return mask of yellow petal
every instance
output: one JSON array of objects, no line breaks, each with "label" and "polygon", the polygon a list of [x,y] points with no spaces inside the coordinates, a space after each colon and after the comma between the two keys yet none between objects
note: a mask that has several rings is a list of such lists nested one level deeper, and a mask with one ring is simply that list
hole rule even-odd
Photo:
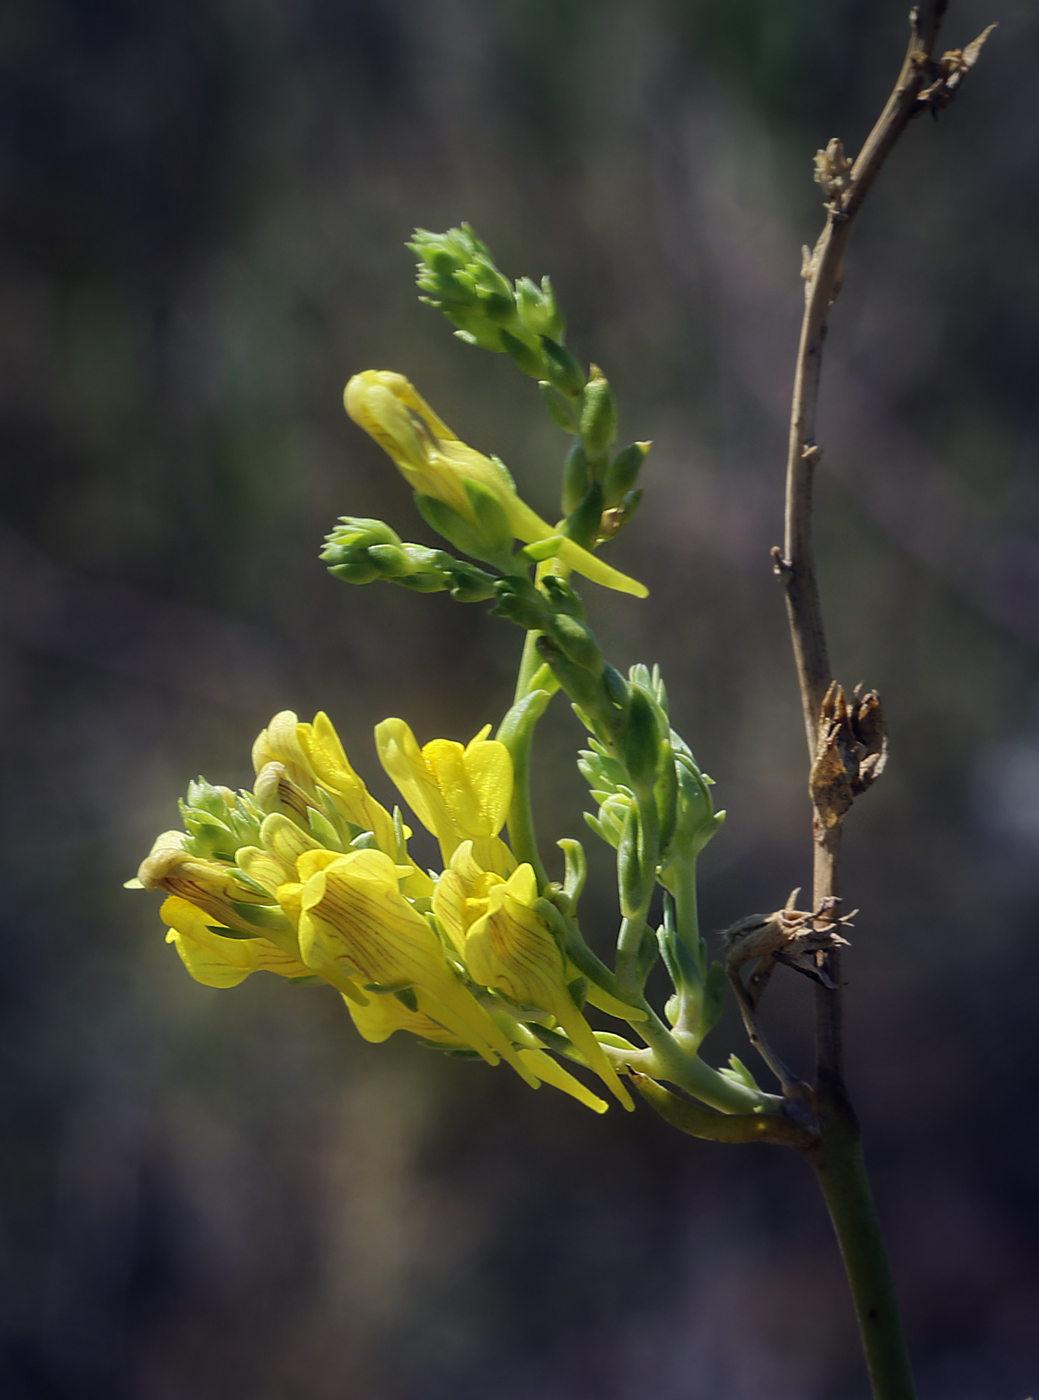
[{"label": "yellow petal", "polygon": [[278,713],[256,739],[253,748],[253,759],[254,769],[258,774],[269,761],[280,761],[297,770],[305,770],[307,766],[305,756],[297,738],[298,718],[294,712],[286,710]]},{"label": "yellow petal", "polygon": [[474,795],[481,814],[484,830],[480,834],[497,835],[505,824],[512,798],[513,780],[513,769],[511,757],[505,745],[498,741],[477,737],[465,749],[465,769],[469,787]]},{"label": "yellow petal", "polygon": [[363,1038],[372,1043],[381,1043],[401,1029],[434,1043],[459,1048],[469,1048],[469,1042],[446,1030],[436,1021],[420,1012],[412,1012],[394,995],[372,995],[362,1008],[344,997],[353,1022]]},{"label": "yellow petal", "polygon": [[331,797],[338,810],[350,822],[364,830],[372,830],[379,848],[389,853],[395,851],[396,839],[391,815],[368,791],[363,781],[350,764],[334,726],[324,712],[318,712],[312,725],[302,724],[298,727],[298,739],[318,786]]},{"label": "yellow petal", "polygon": [[388,718],[375,727],[375,737],[379,757],[383,767],[419,820],[431,834],[437,835],[444,822],[443,801],[436,783],[426,764],[413,733],[405,722],[397,718]]},{"label": "yellow petal", "polygon": [[246,875],[273,895],[284,884],[295,877],[295,869],[293,865],[280,859],[271,852],[255,847],[242,847],[236,854],[236,863]]},{"label": "yellow petal", "polygon": [[496,873],[484,871],[473,857],[474,842],[467,841],[460,844],[452,856],[450,864],[439,878],[433,896],[433,912],[459,952],[464,953],[466,935],[474,922],[486,913],[488,892],[491,886],[503,884],[502,877]]},{"label": "yellow petal", "polygon": [[517,1052],[520,1059],[539,1079],[570,1095],[597,1113],[602,1114],[608,1110],[608,1104],[568,1072],[550,1055],[543,1051],[530,1049],[522,1049]]},{"label": "yellow petal", "polygon": [[305,833],[289,818],[279,813],[272,813],[266,817],[261,826],[260,835],[265,848],[269,849],[275,857],[293,867],[301,855],[309,851],[322,849],[319,843]]}]

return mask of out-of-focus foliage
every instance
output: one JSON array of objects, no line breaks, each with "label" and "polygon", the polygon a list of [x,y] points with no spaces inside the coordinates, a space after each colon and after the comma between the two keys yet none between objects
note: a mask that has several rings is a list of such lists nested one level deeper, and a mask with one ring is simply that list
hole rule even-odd
[{"label": "out-of-focus foliage", "polygon": [[[818,1400],[861,1393],[854,1329],[826,1221],[797,1159],[680,1139],[646,1112],[602,1119],[475,1067],[361,1043],[330,996],[255,977],[233,992],[210,992],[183,979],[155,912],[121,890],[192,773],[240,786],[247,742],[276,709],[328,709],[360,766],[374,770],[371,723],[394,712],[425,732],[465,738],[506,708],[517,635],[443,595],[341,588],[316,557],[337,516],[407,519],[409,490],[341,410],[342,384],[372,364],[406,372],[475,449],[503,451],[532,507],[551,518],[560,436],[507,360],[465,347],[414,294],[410,231],[473,222],[510,276],[550,274],[568,314],[573,353],[608,366],[624,441],[654,439],[641,510],[610,553],[653,592],[590,619],[613,658],[664,660],[675,720],[713,776],[730,818],[704,858],[705,929],[778,904],[809,873],[801,722],[769,547],[779,541],[785,420],[800,306],[799,253],[821,221],[811,156],[835,134],[854,152],[885,96],[904,48],[905,4],[794,0],[442,0],[186,0],[182,5],[41,0],[0,18],[5,123],[0,328],[2,648],[4,922],[1,1392],[15,1400],[62,1396],[403,1400],[456,1396]],[[849,961],[850,1068],[927,1400],[996,1400],[1034,1386],[1039,1289],[1034,1127],[1019,1115],[1037,1091],[1036,991],[1026,969],[1039,917],[1039,489],[1036,472],[1036,16],[1024,0],[953,0],[948,45],[1001,23],[951,111],[910,131],[875,190],[853,244],[825,367],[820,528],[824,597],[839,677],[879,687],[892,725],[892,762],[849,826],[848,898],[861,908]],[[538,733],[556,837],[580,832],[584,786],[572,759],[584,735],[558,703]],[[783,1055],[804,1063],[807,990],[787,977],[768,1008]],[[714,1033],[747,1057],[735,1023]]]}]

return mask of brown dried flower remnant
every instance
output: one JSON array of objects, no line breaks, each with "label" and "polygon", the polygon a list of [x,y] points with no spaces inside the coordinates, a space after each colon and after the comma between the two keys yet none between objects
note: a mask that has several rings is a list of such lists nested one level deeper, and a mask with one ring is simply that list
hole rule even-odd
[{"label": "brown dried flower remnant", "polygon": [[873,690],[860,697],[856,689],[849,701],[842,687],[833,681],[821,706],[818,745],[810,776],[810,792],[824,830],[829,830],[841,821],[856,797],[860,795],[880,776],[887,758],[887,732],[879,696]]}]

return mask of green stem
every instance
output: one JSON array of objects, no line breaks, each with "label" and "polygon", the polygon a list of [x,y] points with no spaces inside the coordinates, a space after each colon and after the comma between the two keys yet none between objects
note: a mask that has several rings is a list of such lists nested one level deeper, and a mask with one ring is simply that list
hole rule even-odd
[{"label": "green stem", "polygon": [[731,1143],[761,1142],[792,1146],[804,1151],[814,1140],[811,1130],[793,1120],[782,1111],[782,1106],[771,1112],[724,1114],[674,1094],[650,1078],[634,1070],[630,1077],[641,1095],[663,1118],[681,1131],[702,1139]]},{"label": "green stem", "polygon": [[513,767],[513,787],[507,823],[510,843],[514,854],[520,863],[529,863],[533,868],[540,893],[548,885],[548,877],[539,855],[534,824],[530,788],[530,759],[535,727],[551,698],[552,691],[540,689],[526,694],[506,715],[495,737],[509,749]]},{"label": "green stem", "polygon": [[632,1066],[654,1079],[666,1079],[722,1113],[750,1113],[776,1107],[782,1101],[759,1090],[754,1090],[723,1075],[699,1058],[694,1044],[682,1045],[683,1038],[667,1028],[646,1001],[641,1005],[649,1014],[647,1020],[633,1023],[633,1028],[646,1042],[649,1049],[632,1058]]},{"label": "green stem", "polygon": [[803,1153],[816,1174],[833,1223],[854,1300],[874,1400],[915,1400],[916,1393],[890,1266],[864,1162],[858,1126],[842,1091],[830,1092],[820,1084],[820,1137],[817,1145]]},{"label": "green stem", "polygon": [[616,979],[623,998],[629,1001],[642,1000],[643,987],[638,972],[638,960],[646,927],[647,903],[631,917],[623,917],[618,937],[615,971]]},{"label": "green stem", "polygon": [[529,630],[526,634],[518,675],[514,699],[514,704],[518,704],[535,688],[532,684],[534,677],[543,664],[537,650],[536,643],[541,633]]},{"label": "green stem", "polygon": [[698,915],[697,880],[697,864],[695,856],[674,860],[674,880],[673,895],[675,903],[675,920],[678,934],[695,958],[699,960],[699,947],[700,941]]},{"label": "green stem", "polygon": [[704,1002],[703,960],[699,930],[695,855],[674,861],[673,895],[675,924],[678,938],[688,953],[688,972],[677,985],[679,1000],[678,1013],[674,1020],[675,1032],[702,1037],[703,1033],[700,1029]]}]

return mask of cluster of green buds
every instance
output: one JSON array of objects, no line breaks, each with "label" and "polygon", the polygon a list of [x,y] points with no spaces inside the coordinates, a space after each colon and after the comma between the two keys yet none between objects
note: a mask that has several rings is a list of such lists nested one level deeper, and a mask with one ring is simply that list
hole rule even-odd
[{"label": "cluster of green buds", "polygon": [[495,597],[496,577],[467,562],[459,560],[443,551],[405,542],[383,521],[344,515],[326,538],[326,545],[320,556],[333,576],[347,582],[364,584],[378,580],[390,581],[422,593],[448,591],[456,601],[475,602]]},{"label": "cluster of green buds", "polygon": [[[458,337],[470,344],[493,351],[509,353],[524,372],[538,379],[551,379],[548,367],[554,352],[543,350],[543,340],[560,349],[565,335],[565,323],[549,279],[543,277],[540,289],[530,278],[519,278],[514,286],[496,267],[491,252],[467,223],[439,235],[418,228],[409,247],[419,259],[417,278],[423,301],[441,310],[456,327]],[[555,375],[575,384],[580,377],[580,368],[565,354]]]},{"label": "cluster of green buds", "polygon": [[456,327],[456,335],[472,345],[508,354],[524,374],[538,381],[551,420],[575,439],[566,459],[563,477],[562,506],[570,536],[586,548],[615,535],[634,514],[642,495],[635,487],[650,443],[636,442],[611,455],[617,436],[617,411],[611,387],[599,367],[591,364],[587,373],[565,345],[565,323],[549,279],[543,278],[540,288],[525,276],[511,284],[494,263],[491,253],[467,224],[438,235],[418,228],[410,247],[419,259],[417,279],[423,301],[441,310]]}]

